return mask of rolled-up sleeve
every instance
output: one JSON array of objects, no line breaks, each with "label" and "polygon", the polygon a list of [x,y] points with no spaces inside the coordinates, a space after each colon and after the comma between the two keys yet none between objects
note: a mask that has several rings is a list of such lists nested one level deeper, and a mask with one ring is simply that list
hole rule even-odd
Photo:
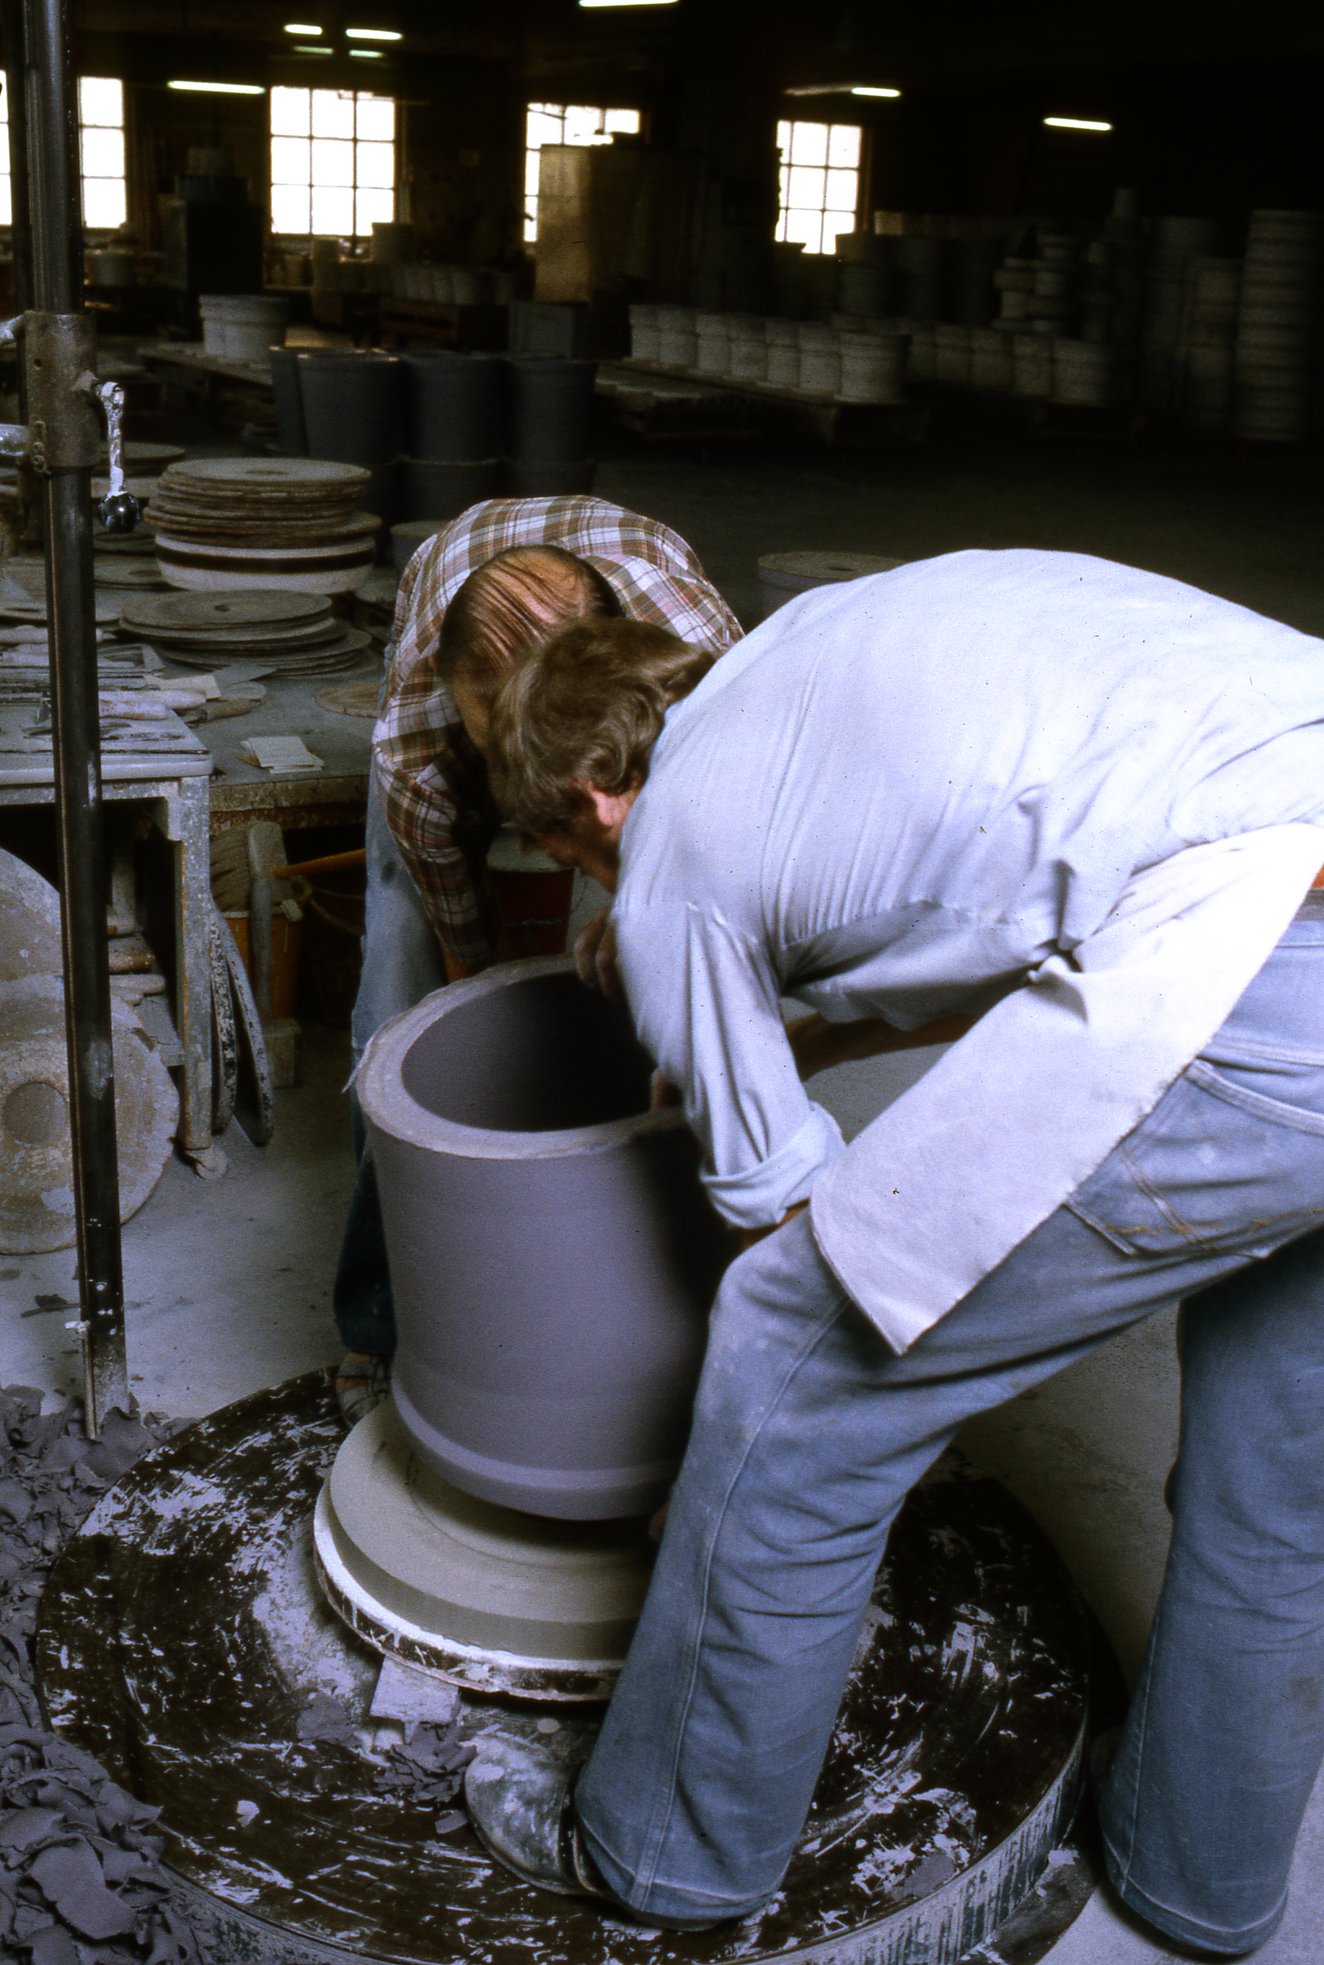
[{"label": "rolled-up sleeve", "polygon": [[809,1195],[816,1179],[843,1149],[836,1121],[808,1098],[799,1078],[781,1017],[778,989],[764,949],[716,915],[682,903],[656,903],[616,910],[618,960],[639,1037],[663,1075],[681,1091],[688,1118],[705,1152],[704,1182],[715,1209],[728,1221],[741,1229],[768,1226]]}]

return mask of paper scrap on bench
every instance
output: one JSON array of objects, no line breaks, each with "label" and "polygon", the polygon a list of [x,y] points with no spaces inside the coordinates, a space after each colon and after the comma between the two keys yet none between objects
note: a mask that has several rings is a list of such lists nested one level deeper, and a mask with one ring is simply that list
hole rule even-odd
[{"label": "paper scrap on bench", "polygon": [[241,749],[240,755],[261,768],[280,773],[314,772],[323,769],[322,760],[311,752],[300,737],[293,735],[268,735],[248,737]]}]

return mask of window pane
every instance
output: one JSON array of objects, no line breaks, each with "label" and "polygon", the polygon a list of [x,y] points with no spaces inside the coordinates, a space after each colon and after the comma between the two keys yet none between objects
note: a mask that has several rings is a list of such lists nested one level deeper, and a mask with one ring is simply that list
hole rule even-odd
[{"label": "window pane", "polygon": [[388,223],[394,218],[394,195],[392,190],[368,189],[359,191],[356,195],[356,231],[360,234],[369,234],[374,223]]},{"label": "window pane", "polygon": [[818,251],[821,238],[821,216],[815,211],[789,211],[786,215],[784,238],[788,242],[801,244],[813,251]]},{"label": "window pane", "polygon": [[602,129],[603,112],[598,109],[581,106],[567,107],[565,118],[565,141],[569,144],[585,144]]},{"label": "window pane", "polygon": [[85,180],[83,188],[83,212],[85,225],[95,228],[117,228],[126,221],[126,194],[123,182],[110,179],[94,179]]},{"label": "window pane", "polygon": [[604,127],[608,132],[617,133],[637,134],[640,130],[640,112],[633,110],[609,110],[605,111]]},{"label": "window pane", "polygon": [[848,214],[853,218],[856,208],[858,173],[852,170],[830,169],[827,173],[826,195],[824,200],[825,208],[834,212]]},{"label": "window pane", "polygon": [[81,137],[82,171],[85,176],[104,178],[124,178],[124,138],[122,130],[91,128],[83,131]]},{"label": "window pane", "polygon": [[352,142],[313,137],[311,145],[311,165],[313,186],[352,187],[354,180],[354,146]]},{"label": "window pane", "polygon": [[793,166],[789,173],[789,189],[787,201],[792,209],[811,209],[817,212],[822,210],[826,174],[824,170]]},{"label": "window pane", "polygon": [[343,94],[336,91],[319,89],[312,92],[312,130],[315,137],[353,138],[354,130],[354,106],[352,94]]},{"label": "window pane", "polygon": [[121,82],[117,79],[93,77],[81,77],[79,83],[79,107],[80,119],[83,124],[115,127],[123,125],[123,91]]},{"label": "window pane", "polygon": [[369,188],[384,188],[393,193],[395,180],[394,161],[394,146],[383,143],[359,143],[357,150],[356,170],[358,186]]},{"label": "window pane", "polygon": [[352,235],[354,195],[350,188],[315,186],[312,193],[312,229],[315,233],[342,236]]},{"label": "window pane", "polygon": [[527,120],[527,143],[531,148],[540,146],[545,143],[558,143],[562,140],[563,120],[559,115],[553,115],[540,110],[531,110]]},{"label": "window pane", "polygon": [[311,182],[310,144],[306,138],[275,136],[271,143],[271,180],[273,186],[301,185],[305,187]]},{"label": "window pane", "polygon": [[792,124],[788,121],[783,120],[778,122],[776,133],[776,146],[784,155],[789,151]]},{"label": "window pane", "polygon": [[854,126],[831,126],[829,134],[828,161],[831,166],[857,169],[860,161],[861,128]]},{"label": "window pane", "polygon": [[790,169],[788,165],[782,165],[779,171],[779,205],[784,210],[789,202],[789,195]]},{"label": "window pane", "polygon": [[853,217],[828,213],[824,216],[822,250],[827,253],[835,252],[838,233],[849,233],[853,231]]},{"label": "window pane", "polygon": [[356,105],[356,132],[359,139],[391,144],[395,135],[395,102],[389,98],[359,95]]},{"label": "window pane", "polygon": [[826,125],[814,123],[797,123],[792,126],[791,147],[791,161],[796,164],[809,165],[822,165],[826,163],[828,130]]},{"label": "window pane", "polygon": [[522,237],[525,243],[535,243],[537,236],[537,224],[536,205],[527,213],[524,221]]},{"label": "window pane", "polygon": [[310,229],[310,196],[307,181],[302,185],[273,185],[271,191],[271,219],[273,232],[307,234]]},{"label": "window pane", "polygon": [[273,135],[308,135],[310,131],[310,90],[288,87],[273,87],[270,92],[270,127]]},{"label": "window pane", "polygon": [[531,199],[536,199],[538,193],[540,168],[539,151],[535,149],[526,153],[526,160],[524,180],[524,188],[526,196],[526,203]]}]

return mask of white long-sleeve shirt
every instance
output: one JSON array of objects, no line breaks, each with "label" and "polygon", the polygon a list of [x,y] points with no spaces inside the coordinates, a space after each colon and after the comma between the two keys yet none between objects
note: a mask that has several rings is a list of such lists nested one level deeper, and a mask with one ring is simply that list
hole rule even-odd
[{"label": "white long-sleeve shirt", "polygon": [[[705,1152],[708,1193],[732,1223],[763,1226],[806,1197],[822,1255],[890,1342],[903,1349],[991,1270],[1099,1164],[1215,1032],[1280,935],[1324,856],[1324,644],[1183,584],[1083,556],[1008,550],[954,554],[801,597],[745,638],[669,716],[625,829],[615,918],[624,984],[642,1040],[682,1093]],[[786,995],[837,1021],[879,1015],[908,1030],[955,1011],[984,1012],[975,1028],[845,1150],[835,1124],[800,1084],[780,1017]]]}]

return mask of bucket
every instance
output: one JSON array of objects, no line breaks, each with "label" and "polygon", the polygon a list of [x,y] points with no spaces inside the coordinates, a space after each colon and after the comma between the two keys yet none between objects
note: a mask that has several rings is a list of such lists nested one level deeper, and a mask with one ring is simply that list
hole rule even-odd
[{"label": "bucket", "polygon": [[389,527],[392,560],[397,573],[402,574],[416,551],[439,531],[448,520],[438,517],[402,521]]},{"label": "bucket", "polygon": [[663,1499],[683,1453],[714,1289],[730,1252],[728,1238],[701,1190],[693,1139],[678,1110],[648,1111],[652,1064],[634,1037],[625,1009],[581,985],[567,957],[504,965],[472,980],[448,985],[376,1032],[355,1081],[377,1165],[398,1335],[391,1395],[412,1449],[428,1468],[466,1493],[526,1512],[573,1520],[601,1520],[648,1513]]},{"label": "bucket", "polygon": [[402,363],[398,357],[377,353],[344,352],[301,357],[298,368],[308,454],[315,458],[374,467],[386,464],[401,451],[402,405]]},{"label": "bucket", "polygon": [[404,519],[438,516],[444,521],[456,516],[473,504],[496,495],[502,486],[502,465],[497,456],[473,460],[450,462],[408,457],[400,459],[398,470],[398,502]]},{"label": "bucket", "polygon": [[482,354],[436,351],[407,353],[403,358],[405,448],[413,458],[452,462],[499,457],[505,450],[505,372],[500,358]]},{"label": "bucket", "polygon": [[794,551],[761,556],[758,563],[762,608],[761,619],[765,619],[788,601],[806,592],[826,584],[835,584],[889,571],[904,562],[898,559],[851,552]]},{"label": "bucket", "polygon": [[259,362],[267,359],[270,345],[282,338],[290,304],[285,298],[256,295],[202,295],[199,302],[205,352],[223,359]]},{"label": "bucket", "polygon": [[[297,1001],[303,926],[302,912],[295,906],[290,914],[278,905],[273,909],[271,919],[271,966],[269,982],[269,1021],[293,1018]],[[246,971],[255,988],[257,984],[252,958],[249,909],[225,910],[225,916]]]},{"label": "bucket", "polygon": [[276,439],[279,450],[292,456],[307,456],[307,441],[298,368],[299,355],[296,350],[285,347],[274,347],[269,350],[276,421]]},{"label": "bucket", "polygon": [[518,498],[588,495],[592,492],[597,466],[597,458],[590,457],[570,462],[547,463],[516,458],[505,460],[505,488],[508,495]]},{"label": "bucket", "polygon": [[535,849],[523,847],[513,827],[503,826],[487,855],[489,877],[501,917],[503,959],[565,954],[574,892],[574,873]]},{"label": "bucket", "polygon": [[557,356],[515,356],[507,359],[510,423],[510,457],[529,464],[561,464],[584,459],[589,453],[597,362]]}]

